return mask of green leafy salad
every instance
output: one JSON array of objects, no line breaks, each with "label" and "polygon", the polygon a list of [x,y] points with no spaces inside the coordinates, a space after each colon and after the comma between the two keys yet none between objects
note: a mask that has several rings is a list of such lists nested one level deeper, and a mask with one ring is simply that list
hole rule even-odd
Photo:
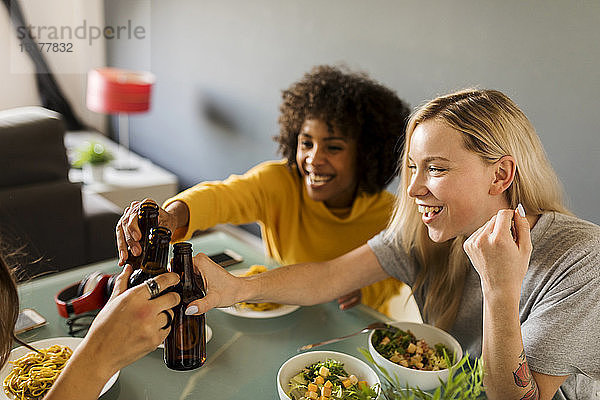
[{"label": "green leafy salad", "polygon": [[344,368],[344,364],[332,359],[328,359],[324,362],[318,362],[308,366],[290,380],[288,394],[292,400],[312,400],[316,399],[323,400],[373,400],[377,398],[377,385],[370,387],[366,381],[359,381],[357,377],[348,373]]},{"label": "green leafy salad", "polygon": [[372,344],[377,352],[390,361],[402,366],[413,369],[429,371],[435,371],[445,369],[449,367],[444,357],[444,352],[450,354],[446,346],[440,343],[436,344],[432,347],[423,340],[418,340],[410,330],[404,331],[398,328],[388,325],[389,330],[379,330],[374,332],[372,340]]}]

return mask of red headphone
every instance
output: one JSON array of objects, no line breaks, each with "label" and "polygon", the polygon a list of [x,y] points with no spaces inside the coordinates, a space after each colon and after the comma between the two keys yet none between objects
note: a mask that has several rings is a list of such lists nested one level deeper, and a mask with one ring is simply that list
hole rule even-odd
[{"label": "red headphone", "polygon": [[90,311],[101,309],[106,304],[112,293],[116,279],[116,275],[103,274],[102,272],[96,271],[78,282],[63,289],[55,295],[55,302],[57,306],[59,315],[65,318]]}]

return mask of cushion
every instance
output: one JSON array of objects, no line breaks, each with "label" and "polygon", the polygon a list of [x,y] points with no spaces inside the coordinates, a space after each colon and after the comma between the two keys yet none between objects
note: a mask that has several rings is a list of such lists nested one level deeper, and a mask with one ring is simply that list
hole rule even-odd
[{"label": "cushion", "polygon": [[0,172],[0,188],[58,180],[68,181],[69,166],[64,143],[65,128],[60,114],[41,107],[21,107],[8,110],[0,111]]}]

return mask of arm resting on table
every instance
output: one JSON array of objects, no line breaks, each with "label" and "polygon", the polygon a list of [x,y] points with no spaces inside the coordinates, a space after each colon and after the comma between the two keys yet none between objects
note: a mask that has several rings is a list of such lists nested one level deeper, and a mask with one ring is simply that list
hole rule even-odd
[{"label": "arm resting on table", "polygon": [[194,302],[189,305],[198,307],[197,313],[203,313],[214,307],[225,307],[241,301],[260,302],[272,302],[285,304],[312,305],[334,300],[344,294],[388,277],[387,273],[383,270],[371,248],[366,244],[335,259],[326,262],[297,264],[274,269],[264,273],[249,277],[235,277],[211,261],[204,254],[194,257],[195,268],[200,271],[206,282],[207,294],[205,298]]}]

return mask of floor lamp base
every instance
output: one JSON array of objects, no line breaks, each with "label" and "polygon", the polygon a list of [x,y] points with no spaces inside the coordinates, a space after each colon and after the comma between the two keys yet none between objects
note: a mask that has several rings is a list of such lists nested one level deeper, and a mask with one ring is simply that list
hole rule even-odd
[{"label": "floor lamp base", "polygon": [[113,166],[115,170],[124,171],[134,171],[138,169],[138,166],[134,165],[130,157],[129,142],[129,128],[128,113],[119,113],[118,117],[119,127],[119,141],[121,146],[119,146],[118,157],[116,161]]}]

